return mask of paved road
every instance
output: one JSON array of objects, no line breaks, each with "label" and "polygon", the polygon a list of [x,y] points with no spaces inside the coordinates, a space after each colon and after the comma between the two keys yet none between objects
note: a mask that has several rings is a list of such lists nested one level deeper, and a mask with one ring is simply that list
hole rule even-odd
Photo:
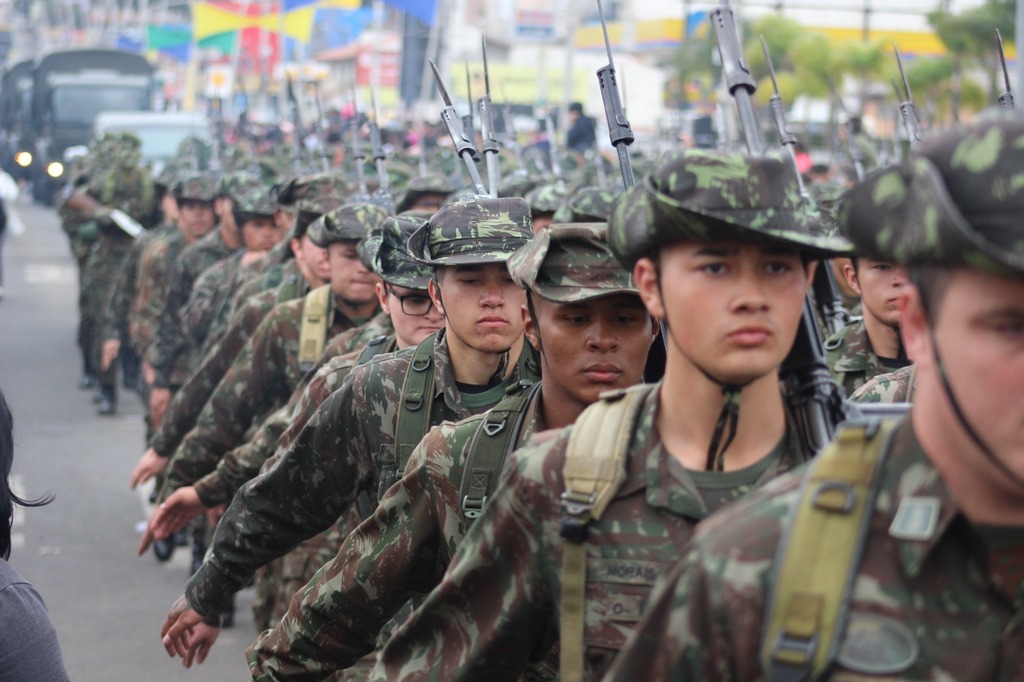
[{"label": "paved road", "polygon": [[159,642],[159,629],[168,607],[180,593],[187,574],[187,552],[180,550],[168,564],[159,565],[152,554],[136,558],[137,524],[145,518],[142,497],[128,488],[129,475],[143,448],[143,428],[140,403],[134,395],[122,394],[117,417],[98,417],[87,393],[76,389],[81,365],[75,342],[77,276],[67,243],[53,210],[19,202],[16,208],[27,229],[20,237],[7,239],[4,251],[4,298],[0,303],[0,384],[15,416],[15,479],[23,493],[33,498],[52,491],[57,497],[49,506],[19,512],[14,524],[15,544],[10,563],[42,593],[55,623],[71,679],[77,682],[248,680],[243,651],[254,635],[248,591],[240,595],[236,628],[224,631],[206,663],[189,671],[167,656]]}]

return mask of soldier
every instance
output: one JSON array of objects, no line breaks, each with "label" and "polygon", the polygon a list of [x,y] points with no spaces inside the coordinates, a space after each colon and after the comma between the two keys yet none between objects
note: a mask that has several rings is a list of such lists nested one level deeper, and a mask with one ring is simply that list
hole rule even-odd
[{"label": "soldier", "polygon": [[851,323],[825,341],[826,361],[834,378],[849,396],[867,381],[876,375],[901,368],[909,364],[899,334],[899,302],[902,290],[906,283],[906,274],[903,268],[895,264],[862,256],[853,256],[843,266],[843,276],[848,285],[860,297],[863,317]]},{"label": "soldier", "polygon": [[434,212],[442,207],[447,196],[452,190],[451,184],[444,176],[437,174],[428,174],[410,178],[396,206],[396,213],[403,213],[409,211],[427,211]]},{"label": "soldier", "polygon": [[226,228],[214,230],[217,225],[214,204],[219,183],[212,174],[195,173],[180,179],[175,190],[182,230],[198,237],[194,243],[184,248],[174,265],[170,276],[165,303],[148,360],[154,372],[153,388],[150,395],[150,410],[156,420],[161,421],[172,394],[180,385],[173,382],[176,378],[190,373],[192,359],[186,351],[187,345],[181,329],[180,310],[187,301],[195,281],[204,270],[219,260],[228,256],[241,245],[237,233],[233,233]]},{"label": "soldier", "polygon": [[515,452],[502,483],[458,549],[441,583],[387,643],[371,679],[516,680],[534,652],[547,652],[551,630],[559,636],[562,680],[600,679],[640,617],[651,586],[689,538],[699,520],[806,459],[788,420],[777,372],[796,335],[813,269],[807,261],[844,243],[813,233],[817,221],[800,195],[792,166],[780,160],[692,150],[673,158],[623,197],[609,221],[609,243],[618,260],[630,268],[642,299],[653,317],[665,320],[669,343],[664,382],[613,394],[585,410],[572,428],[536,436],[534,446]]},{"label": "soldier", "polygon": [[569,195],[563,184],[552,183],[539,186],[526,194],[525,199],[530,204],[532,223],[535,234],[539,234],[541,230],[549,226],[554,220],[554,214],[568,201]]},{"label": "soldier", "polygon": [[481,476],[493,488],[507,452],[524,443],[531,433],[568,425],[604,391],[638,384],[655,330],[650,317],[630,281],[630,273],[616,264],[607,246],[604,225],[553,225],[511,258],[508,266],[515,281],[527,290],[528,303],[523,312],[526,337],[540,356],[543,383],[516,393],[485,414],[433,428],[412,454],[401,479],[385,494],[371,519],[350,534],[336,556],[307,588],[297,593],[284,620],[250,647],[249,656],[254,680],[317,679],[333,670],[347,668],[373,649],[379,630],[411,596],[424,596],[439,580],[467,525],[491,493],[486,482],[479,491],[469,484],[469,466],[474,480]]},{"label": "soldier", "polygon": [[1019,413],[1024,402],[1024,190],[1005,181],[1024,165],[1024,121],[998,119],[924,140],[904,163],[878,172],[850,190],[838,217],[845,233],[864,254],[908,267],[910,285],[903,290],[901,328],[909,352],[916,358],[917,388],[912,412],[904,420],[849,425],[801,476],[789,476],[737,505],[702,528],[685,557],[665,578],[628,652],[621,657],[610,679],[733,681],[770,679],[1015,680],[1024,678],[1024,639],[1019,624],[1022,598],[1021,553],[1024,542],[1024,421]]},{"label": "soldier", "polygon": [[850,396],[850,401],[858,403],[885,403],[912,402],[916,386],[916,375],[915,366],[911,364],[894,371],[877,375],[868,381]]},{"label": "soldier", "polygon": [[167,653],[186,655],[189,631],[205,616],[219,613],[255,569],[337,522],[342,514],[370,514],[373,496],[379,497],[391,485],[416,444],[433,424],[477,414],[496,404],[509,387],[536,376],[532,354],[523,351],[522,324],[518,308],[525,302],[522,292],[511,280],[504,261],[532,236],[527,205],[522,199],[468,198],[444,207],[410,237],[408,250],[435,270],[428,289],[432,300],[445,314],[445,327],[416,346],[357,367],[321,407],[277,465],[244,486],[235,497],[217,531],[209,559],[187,585],[186,594],[172,608],[162,630]]}]

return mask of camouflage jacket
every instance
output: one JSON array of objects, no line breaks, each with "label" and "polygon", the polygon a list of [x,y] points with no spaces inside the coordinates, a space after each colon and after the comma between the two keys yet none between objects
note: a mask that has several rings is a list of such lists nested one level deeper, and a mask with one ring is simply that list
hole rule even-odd
[{"label": "camouflage jacket", "polygon": [[[854,584],[846,624],[874,622],[868,629],[852,628],[862,636],[843,639],[832,672],[832,679],[943,680],[990,682],[1024,679],[1024,633],[1018,625],[1024,608],[1024,592],[1018,588],[1013,600],[1001,591],[989,571],[985,543],[964,516],[907,422],[897,428],[888,457],[876,480],[879,492]],[[794,472],[703,525],[684,558],[664,578],[628,650],[624,651],[609,679],[623,682],[639,680],[750,681],[766,679],[759,660],[766,596],[774,557],[787,517],[799,496],[800,472]],[[934,502],[934,512],[916,518],[936,524],[916,541],[891,536],[895,515],[909,499]],[[1020,533],[1015,531],[1019,557]]]},{"label": "camouflage jacket", "polygon": [[[210,554],[199,571],[188,581],[185,594],[191,606],[204,615],[220,612],[259,567],[293,549],[298,544],[334,524],[342,514],[358,505],[371,512],[378,496],[381,471],[396,459],[396,428],[405,377],[415,349],[409,348],[356,367],[315,413],[297,439],[274,466],[241,488],[218,526]],[[464,396],[457,390],[443,329],[428,340],[433,343],[432,366],[435,390],[430,399],[430,425],[464,418],[493,406],[504,395],[505,387],[518,381],[523,362],[503,381],[484,393]]]},{"label": "camouflage jacket", "polygon": [[[456,552],[441,583],[386,644],[371,679],[517,680],[533,654],[546,654],[559,624],[563,549],[561,495],[566,491],[563,475],[570,429],[542,434],[544,441],[514,453],[501,485]],[[655,424],[660,383],[649,388],[635,424],[626,461],[626,478],[601,518],[588,528],[584,648],[585,680],[599,680],[639,620],[654,582],[671,564],[692,535],[695,525],[720,506],[803,461],[793,428],[768,456],[743,471],[710,474],[689,471],[663,449]],[[713,501],[701,493],[712,489]]]},{"label": "camouflage jacket", "polygon": [[141,281],[142,259],[150,244],[171,235],[173,227],[164,226],[143,233],[135,240],[123,261],[119,272],[110,293],[110,297],[104,313],[102,334],[104,339],[117,339],[137,352],[147,346],[150,339],[132,336],[133,327],[132,320]]},{"label": "camouflage jacket", "polygon": [[[382,312],[363,328],[344,333],[331,340],[325,348],[322,367],[308,374],[293,393],[287,405],[271,413],[249,441],[229,452],[218,462],[215,469],[196,482],[195,489],[205,506],[211,507],[230,502],[236,492],[244,483],[258,475],[274,453],[289,448],[317,409],[340,385],[362,354],[367,338],[373,338],[374,330],[391,334],[390,317]],[[388,343],[388,349],[381,352],[393,352],[393,345]]]},{"label": "camouflage jacket", "polygon": [[268,290],[251,297],[234,316],[227,332],[221,341],[207,352],[199,366],[175,394],[160,427],[150,441],[150,446],[163,456],[171,456],[187,434],[193,427],[203,407],[248,340],[267,314],[272,310],[280,297],[278,291]]},{"label": "camouflage jacket", "polygon": [[[196,420],[196,425],[185,438],[173,456],[166,471],[164,495],[191,484],[212,471],[224,454],[245,442],[247,433],[259,419],[285,404],[305,374],[300,367],[299,347],[305,299],[298,299],[280,304],[268,313],[212,393]],[[354,348],[380,333],[379,323],[367,331],[365,324],[359,325],[338,309],[335,298],[331,297],[332,310],[328,318],[326,338],[331,339],[356,327],[350,342]]]},{"label": "camouflage jacket", "polygon": [[190,346],[182,329],[181,310],[188,300],[195,282],[204,271],[218,261],[231,255],[235,251],[224,244],[219,228],[184,249],[172,270],[163,312],[160,318],[155,342],[150,351],[149,361],[156,373],[155,387],[171,387],[170,378],[180,362],[184,368],[190,368],[199,358],[189,358],[188,350]]},{"label": "camouflage jacket", "polygon": [[851,401],[859,403],[883,403],[912,402],[916,384],[916,373],[913,364],[888,373],[876,375],[862,386],[850,397]]},{"label": "camouflage jacket", "polygon": [[192,348],[207,349],[223,334],[231,298],[234,290],[238,287],[243,277],[242,259],[244,250],[219,261],[202,273],[195,283],[188,300],[181,310],[182,325]]},{"label": "camouflage jacket", "polygon": [[[475,431],[483,416],[477,415],[456,424],[445,423],[433,428],[413,452],[401,479],[385,493],[373,515],[349,534],[334,558],[326,564],[313,582],[291,602],[288,612],[275,628],[262,634],[247,652],[255,681],[319,679],[330,672],[350,667],[374,648],[380,631],[410,597],[426,596],[440,581],[465,533],[460,493],[467,440],[456,435]],[[533,433],[543,429],[537,393],[524,407],[525,413],[519,446]]]},{"label": "camouflage jacket", "polygon": [[[171,227],[167,231],[157,235],[143,248],[139,258],[137,283],[134,297],[131,302],[128,322],[129,336],[136,352],[144,359],[148,356],[149,349],[155,340],[156,331],[166,300],[171,267],[176,261],[184,245],[181,233],[177,228]],[[171,383],[175,385],[181,383],[186,377],[172,375]]]},{"label": "camouflage jacket", "polygon": [[886,371],[872,348],[863,320],[857,320],[830,337],[824,343],[827,364],[833,377],[844,390],[844,395],[849,396],[869,379]]}]

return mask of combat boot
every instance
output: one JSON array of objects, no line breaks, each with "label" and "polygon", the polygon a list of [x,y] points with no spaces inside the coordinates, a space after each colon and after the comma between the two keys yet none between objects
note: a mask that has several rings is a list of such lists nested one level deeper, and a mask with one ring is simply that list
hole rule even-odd
[{"label": "combat boot", "polygon": [[100,399],[98,403],[97,414],[104,416],[111,416],[116,414],[116,395],[113,387],[104,387],[100,389]]}]

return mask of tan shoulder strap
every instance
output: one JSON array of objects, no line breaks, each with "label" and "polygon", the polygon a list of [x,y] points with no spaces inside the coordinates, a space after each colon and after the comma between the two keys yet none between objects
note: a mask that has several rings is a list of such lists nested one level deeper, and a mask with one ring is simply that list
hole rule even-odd
[{"label": "tan shoulder strap", "polygon": [[841,640],[849,594],[856,574],[874,507],[877,487],[874,483],[898,420],[878,421],[844,426],[832,443],[811,462],[775,557],[761,650],[762,665],[770,680],[789,682],[822,679],[827,672]]},{"label": "tan shoulder strap", "polygon": [[562,496],[563,515],[560,535],[564,538],[561,584],[560,666],[562,682],[582,682],[584,670],[584,653],[586,566],[587,559],[586,542],[589,524],[601,517],[627,476],[625,464],[637,414],[652,386],[639,386],[613,393],[587,408],[576,422],[570,434],[563,472],[566,489]]},{"label": "tan shoulder strap", "polygon": [[299,349],[299,363],[300,371],[304,373],[311,371],[319,360],[323,352],[326,340],[331,298],[331,286],[327,284],[312,290],[306,295],[304,300],[300,330]]}]

